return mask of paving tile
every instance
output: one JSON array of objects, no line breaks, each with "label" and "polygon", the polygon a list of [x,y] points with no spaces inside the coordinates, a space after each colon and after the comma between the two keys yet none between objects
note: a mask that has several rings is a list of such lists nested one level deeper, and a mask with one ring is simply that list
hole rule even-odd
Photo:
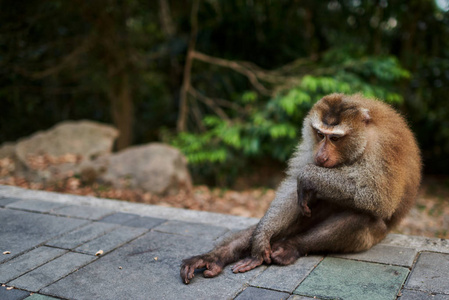
[{"label": "paving tile", "polygon": [[58,258],[10,282],[9,285],[17,287],[26,290],[35,292],[75,271],[90,262],[96,259],[96,257],[78,253],[69,252]]},{"label": "paving tile", "polygon": [[143,216],[145,217],[140,217],[127,222],[124,225],[132,227],[140,227],[144,228],[151,229],[167,221],[166,219],[162,219],[158,218]]},{"label": "paving tile", "polygon": [[428,292],[418,291],[405,289],[401,291],[402,295],[397,299],[400,300],[449,300],[449,295],[437,294],[433,294]]},{"label": "paving tile", "polygon": [[51,239],[83,225],[87,222],[83,220],[72,219],[43,214],[8,209],[0,210],[0,252],[6,251],[10,251],[11,255],[0,255],[0,262],[6,261],[19,254],[32,249],[42,244]]},{"label": "paving tile", "polygon": [[309,256],[305,257],[300,257],[294,264],[286,266],[280,266],[274,265],[270,266],[261,274],[251,281],[251,285],[253,286],[266,288],[274,290],[283,291],[290,293],[297,287],[314,268],[315,266],[319,264],[323,257],[319,256]]},{"label": "paving tile", "polygon": [[275,291],[259,288],[252,287],[248,287],[240,294],[234,299],[237,300],[285,300],[289,298],[290,294],[288,293],[281,292]]},{"label": "paving tile", "polygon": [[15,289],[7,290],[6,287],[0,286],[0,299],[3,300],[21,300],[26,298],[31,294],[28,292],[24,291]]},{"label": "paving tile", "polygon": [[16,257],[0,265],[0,283],[5,283],[27,272],[48,262],[48,261],[60,256],[67,252],[65,250],[42,246],[32,250],[22,255]]},{"label": "paving tile", "polygon": [[0,207],[5,207],[5,206],[14,202],[20,201],[23,199],[13,198],[0,198]]},{"label": "paving tile", "polygon": [[160,299],[168,300],[173,299],[226,299],[233,298],[242,290],[249,280],[261,272],[263,267],[245,273],[233,274],[229,266],[216,278],[204,278],[201,273],[197,274],[192,282],[188,285],[183,284],[179,275],[180,266],[182,259],[211,249],[213,245],[212,239],[197,238],[151,231],[146,234],[88,265],[78,271],[43,289],[40,293],[67,299]]},{"label": "paving tile", "polygon": [[75,249],[75,251],[84,253],[92,255],[95,255],[99,250],[103,250],[104,255],[105,254],[124,244],[129,241],[141,235],[148,230],[144,228],[136,228],[132,227],[120,226],[112,231],[95,239],[80,246]]},{"label": "paving tile", "polygon": [[57,247],[65,249],[73,249],[100,236],[101,236],[119,226],[116,224],[102,223],[98,222],[94,222],[80,228],[74,230],[62,236],[52,240],[46,243],[46,245]]},{"label": "paving tile", "polygon": [[53,202],[38,200],[23,200],[19,201],[16,201],[6,205],[6,208],[10,208],[23,210],[35,212],[49,212],[55,209],[67,206],[67,204],[61,203]]},{"label": "paving tile", "polygon": [[52,297],[38,294],[34,294],[26,298],[24,299],[26,300],[57,300],[57,298]]},{"label": "paving tile", "polygon": [[154,230],[167,233],[171,233],[183,235],[187,236],[196,237],[200,236],[202,237],[215,239],[223,235],[229,231],[227,228],[209,225],[205,224],[185,222],[181,221],[168,221],[154,228]]},{"label": "paving tile", "polygon": [[406,268],[395,266],[349,260],[330,257],[326,257],[314,270],[299,286],[294,292],[296,294],[321,298],[356,299],[384,300],[391,299],[396,299],[396,296],[400,289],[408,274],[409,270]]},{"label": "paving tile", "polygon": [[426,252],[422,252],[419,257],[406,284],[406,288],[437,293],[449,294],[449,254]]},{"label": "paving tile", "polygon": [[358,253],[348,254],[334,254],[331,256],[336,257],[359,260],[363,261],[374,262],[410,267],[412,266],[414,261],[417,254],[417,250],[415,249],[393,246],[378,244],[370,249],[370,250]]},{"label": "paving tile", "polygon": [[99,220],[99,222],[111,223],[118,224],[123,224],[139,217],[139,215],[127,213],[118,212],[111,215],[105,217]]},{"label": "paving tile", "polygon": [[306,300],[317,299],[319,298],[314,298],[308,297],[297,295],[292,295],[287,299],[290,300]]},{"label": "paving tile", "polygon": [[52,211],[53,214],[77,218],[93,220],[98,220],[114,213],[114,211],[106,208],[86,206],[71,205],[69,206],[63,207],[59,209],[56,209]]}]

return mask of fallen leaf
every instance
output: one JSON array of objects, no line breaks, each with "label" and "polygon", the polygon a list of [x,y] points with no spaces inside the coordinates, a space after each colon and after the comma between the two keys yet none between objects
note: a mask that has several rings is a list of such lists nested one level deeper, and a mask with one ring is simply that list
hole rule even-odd
[{"label": "fallen leaf", "polygon": [[4,255],[9,254],[11,254],[11,252],[9,251],[4,251],[3,253]]},{"label": "fallen leaf", "polygon": [[104,252],[103,250],[99,250],[98,253],[97,251],[95,255],[98,256],[102,255]]}]

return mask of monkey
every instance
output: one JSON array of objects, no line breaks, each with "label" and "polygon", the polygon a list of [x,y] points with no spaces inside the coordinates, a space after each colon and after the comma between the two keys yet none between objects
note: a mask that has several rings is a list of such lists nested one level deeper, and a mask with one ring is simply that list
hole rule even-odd
[{"label": "monkey", "polygon": [[183,283],[188,284],[194,276],[196,269],[204,269],[203,277],[213,277],[218,275],[226,265],[233,263],[232,269],[233,273],[245,272],[264,264],[290,265],[300,257],[312,253],[348,253],[365,251],[381,241],[393,227],[397,225],[414,204],[421,180],[421,157],[417,143],[404,118],[389,105],[379,100],[365,98],[361,95],[330,94],[317,101],[304,119],[302,130],[302,139],[289,161],[285,178],[278,187],[275,197],[266,213],[257,224],[234,234],[221,242],[210,252],[183,260],[180,272]]}]

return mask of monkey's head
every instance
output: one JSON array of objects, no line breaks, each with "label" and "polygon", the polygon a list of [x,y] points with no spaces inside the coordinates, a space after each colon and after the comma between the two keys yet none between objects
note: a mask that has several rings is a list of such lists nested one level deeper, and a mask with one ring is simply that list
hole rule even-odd
[{"label": "monkey's head", "polygon": [[303,137],[310,140],[313,147],[314,160],[315,164],[322,167],[331,168],[346,164],[352,164],[360,158],[364,151],[367,143],[366,130],[371,121],[369,110],[363,106],[364,100],[359,95],[351,96],[340,94],[332,94],[321,99],[314,105],[306,119],[303,131]]}]

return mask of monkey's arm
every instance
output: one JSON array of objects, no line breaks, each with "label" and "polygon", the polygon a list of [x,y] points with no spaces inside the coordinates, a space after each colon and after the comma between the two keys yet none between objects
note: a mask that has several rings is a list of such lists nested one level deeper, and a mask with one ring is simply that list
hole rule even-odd
[{"label": "monkey's arm", "polygon": [[315,191],[318,199],[325,199],[340,205],[367,212],[381,218],[387,218],[391,216],[393,212],[392,206],[384,202],[389,198],[382,194],[385,190],[379,190],[376,186],[389,186],[384,184],[378,184],[385,178],[380,174],[371,174],[369,168],[358,165],[353,167],[331,168],[324,168],[311,164],[307,164],[297,178],[304,188]]}]

